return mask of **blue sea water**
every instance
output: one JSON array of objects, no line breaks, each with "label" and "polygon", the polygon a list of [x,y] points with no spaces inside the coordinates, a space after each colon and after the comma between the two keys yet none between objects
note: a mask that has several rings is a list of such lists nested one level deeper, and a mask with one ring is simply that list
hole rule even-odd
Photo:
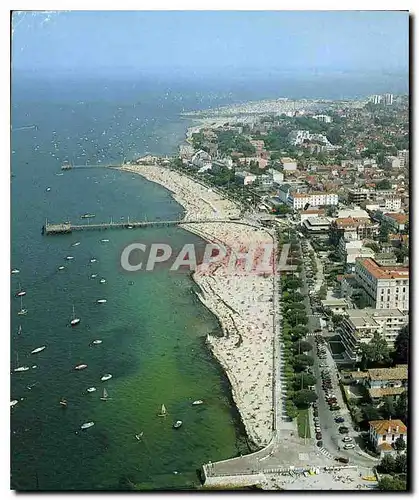
[{"label": "blue sea water", "polygon": [[[17,80],[14,85],[12,104],[12,246],[11,267],[21,271],[11,276],[11,398],[20,401],[11,411],[11,487],[20,490],[166,489],[194,488],[199,483],[196,471],[205,461],[226,458],[247,450],[239,419],[233,405],[225,376],[204,345],[206,334],[220,331],[217,321],[197,300],[191,278],[185,274],[169,274],[167,270],[129,275],[121,271],[119,261],[121,251],[127,243],[169,240],[176,248],[187,242],[203,244],[202,240],[179,228],[73,233],[69,235],[43,236],[40,231],[46,219],[52,222],[81,222],[80,215],[87,212],[96,214],[95,221],[128,219],[173,219],[181,216],[182,209],[164,188],[128,173],[100,168],[80,169],[62,173],[60,167],[66,161],[76,164],[108,164],[149,152],[159,154],[172,154],[184,135],[187,123],[177,115],[185,105],[172,97],[145,88],[91,88],[88,83],[60,89],[48,82],[35,84]],[[21,286],[27,293],[22,301],[28,315],[19,316],[20,300],[14,296]],[[73,305],[81,323],[73,329],[69,326]],[[12,371],[18,364],[31,366],[29,371],[18,373]],[[192,109],[203,104],[193,95],[188,98]],[[182,428],[174,431],[171,424],[178,419],[184,420]],[[162,403],[169,413],[166,418],[157,417]],[[94,420],[95,426],[80,432],[80,425]],[[104,386],[111,398],[108,402],[100,399]],[[82,362],[89,366],[84,371],[75,371],[74,367]],[[44,352],[30,355],[33,349],[46,344]],[[114,377],[105,383],[99,380],[106,372]],[[197,407],[190,405],[196,399],[204,399],[204,405]],[[69,402],[65,410],[59,403],[62,397]],[[103,344],[90,346],[93,339],[101,339]],[[107,304],[96,304],[99,298],[107,298]],[[90,386],[97,387],[97,392],[85,393]],[[134,437],[141,432],[145,434],[140,442]]]}]

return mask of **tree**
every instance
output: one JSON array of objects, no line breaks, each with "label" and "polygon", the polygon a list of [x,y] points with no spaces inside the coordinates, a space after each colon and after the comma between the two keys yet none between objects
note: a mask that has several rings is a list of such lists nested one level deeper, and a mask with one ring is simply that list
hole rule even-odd
[{"label": "tree", "polygon": [[294,387],[296,390],[309,388],[307,387],[311,386],[314,386],[316,382],[316,379],[312,374],[308,373],[301,372],[301,373],[296,374],[294,380]]},{"label": "tree", "polygon": [[308,333],[308,329],[306,326],[300,325],[296,325],[292,330],[292,340],[295,341],[296,341],[304,337]]},{"label": "tree", "polygon": [[292,400],[287,400],[285,405],[286,409],[286,412],[289,418],[293,419],[297,417],[298,413],[298,410],[296,406]]},{"label": "tree", "polygon": [[305,389],[295,392],[293,399],[294,403],[297,407],[308,407],[311,403],[315,402],[318,398],[317,394],[313,391],[306,389]]},{"label": "tree", "polygon": [[389,234],[391,229],[388,223],[381,221],[378,238],[381,242],[387,242]]},{"label": "tree", "polygon": [[[404,454],[398,453],[395,459],[395,468],[397,473],[407,473],[407,456],[404,452]],[[396,442],[398,441],[397,439]]]},{"label": "tree", "polygon": [[313,366],[314,362],[314,361],[313,357],[309,356],[306,354],[299,354],[294,357],[292,361],[295,370],[300,371],[306,370],[305,369],[310,366]]},{"label": "tree", "polygon": [[387,179],[383,179],[383,180],[378,182],[376,185],[376,189],[379,190],[387,190],[391,189],[391,184],[389,180]]},{"label": "tree", "polygon": [[404,439],[400,437],[396,439],[394,443],[394,447],[397,451],[401,451],[405,450],[406,446],[405,441],[403,440]]},{"label": "tree", "polygon": [[405,491],[407,490],[407,486],[406,481],[396,478],[383,477],[379,482],[378,485],[378,489],[382,491]]},{"label": "tree", "polygon": [[382,459],[379,465],[378,466],[379,471],[388,474],[396,472],[396,462],[394,458],[391,454],[386,454]]},{"label": "tree", "polygon": [[[295,351],[300,353],[304,353],[309,351],[312,350],[313,346],[308,342],[303,340],[299,340],[301,341],[295,342],[294,346],[293,346]],[[295,327],[298,328],[300,327]]]},{"label": "tree", "polygon": [[407,391],[404,391],[399,397],[395,406],[395,416],[403,420],[403,421],[407,426],[408,424],[408,395]]},{"label": "tree", "polygon": [[375,365],[379,365],[388,364],[390,361],[390,355],[389,348],[386,341],[384,337],[377,332],[375,332],[371,341],[367,344],[362,343],[360,347],[361,356],[362,356],[361,364],[364,369],[371,366]]},{"label": "tree", "polygon": [[361,407],[364,420],[370,421],[375,420],[379,420],[381,416],[380,413],[379,409],[377,409],[374,405],[370,404],[366,404]]},{"label": "tree", "polygon": [[387,397],[385,398],[384,399],[383,404],[380,409],[381,414],[384,419],[388,419],[395,416],[396,412],[394,401],[392,397]]},{"label": "tree", "polygon": [[408,364],[409,344],[409,338],[410,334],[409,329],[409,324],[405,325],[399,332],[394,343],[394,347],[395,349],[392,355],[393,360],[395,364]]}]

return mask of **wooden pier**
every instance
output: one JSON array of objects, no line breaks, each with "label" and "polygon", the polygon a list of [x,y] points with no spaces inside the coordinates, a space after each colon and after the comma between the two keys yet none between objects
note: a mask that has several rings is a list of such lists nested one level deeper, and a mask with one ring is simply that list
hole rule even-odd
[{"label": "wooden pier", "polygon": [[236,218],[222,219],[212,218],[214,219],[184,219],[160,221],[147,221],[137,222],[133,221],[87,224],[73,224],[69,223],[51,224],[47,222],[42,228],[42,234],[49,235],[68,234],[74,231],[93,230],[124,229],[130,229],[152,227],[157,227],[172,226],[184,224],[220,223],[236,223],[250,225]]}]

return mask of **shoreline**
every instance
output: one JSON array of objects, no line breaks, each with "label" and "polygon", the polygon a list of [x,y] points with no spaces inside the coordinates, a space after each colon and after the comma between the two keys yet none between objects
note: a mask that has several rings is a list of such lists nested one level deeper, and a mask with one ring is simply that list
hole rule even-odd
[{"label": "shoreline", "polygon": [[[209,350],[217,360],[230,382],[232,396],[244,426],[247,437],[255,447],[260,448],[268,444],[272,436],[273,414],[272,387],[273,328],[269,318],[272,313],[273,284],[271,279],[258,275],[234,273],[214,264],[210,274],[199,273],[199,267],[192,275],[192,279],[198,286],[200,291],[197,295],[202,304],[216,316],[221,326],[223,337],[207,335],[206,344]],[[137,174],[168,189],[174,198],[185,210],[184,219],[194,219],[197,215],[214,219],[238,216],[240,209],[232,202],[188,177],[162,167],[153,165],[124,165],[120,170]],[[204,224],[185,225],[181,227],[210,243],[223,243],[235,252],[250,244],[260,244],[272,242],[272,236],[265,230],[237,224],[214,223]]]}]

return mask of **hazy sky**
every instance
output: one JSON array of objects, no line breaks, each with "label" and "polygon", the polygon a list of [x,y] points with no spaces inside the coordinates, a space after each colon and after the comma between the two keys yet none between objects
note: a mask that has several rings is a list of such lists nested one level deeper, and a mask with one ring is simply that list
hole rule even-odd
[{"label": "hazy sky", "polygon": [[332,71],[391,72],[408,71],[408,12],[365,12],[354,11],[332,12],[304,12],[176,11],[124,12],[89,11],[58,12],[14,12],[12,22],[12,67],[23,70],[56,73],[71,71],[76,74],[113,73],[119,71],[132,74],[176,72],[188,75],[223,74],[218,72],[254,72],[261,74],[266,71]]}]

